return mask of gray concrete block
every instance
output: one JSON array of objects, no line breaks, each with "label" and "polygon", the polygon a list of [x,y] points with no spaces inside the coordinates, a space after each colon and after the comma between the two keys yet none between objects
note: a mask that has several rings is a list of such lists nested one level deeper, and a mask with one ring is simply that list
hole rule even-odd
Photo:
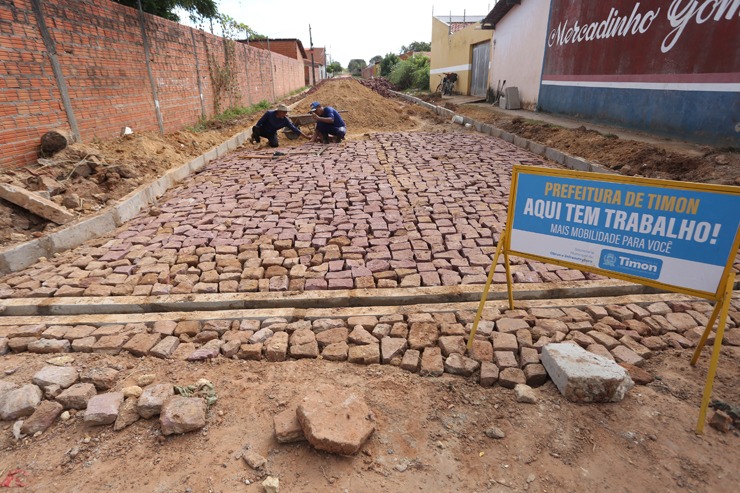
[{"label": "gray concrete block", "polygon": [[563,165],[565,158],[565,154],[553,148],[547,147],[545,150],[545,157],[550,160]]},{"label": "gray concrete block", "polygon": [[117,227],[112,211],[107,211],[106,213],[93,217],[75,224],[72,226],[59,231],[52,234],[48,237],[51,243],[51,251],[55,253],[67,250],[78,246],[88,240],[113,230]]},{"label": "gray concrete block", "polygon": [[50,242],[48,238],[41,238],[24,243],[8,249],[0,253],[0,273],[4,274],[25,268],[33,264],[41,257],[49,257],[51,253],[50,247]]},{"label": "gray concrete block", "polygon": [[545,145],[529,140],[528,147],[529,150],[534,153],[541,156],[544,156],[547,148]]},{"label": "gray concrete block", "polygon": [[113,212],[113,219],[117,226],[119,226],[128,221],[137,215],[147,203],[147,195],[145,190],[141,189],[126,198],[119,204],[114,207]]},{"label": "gray concrete block", "polygon": [[204,154],[203,158],[206,164],[207,163],[217,158],[218,157],[218,153],[217,148],[214,148]]},{"label": "gray concrete block", "polygon": [[205,156],[206,155],[201,155],[188,163],[189,169],[190,167],[191,172],[195,172],[202,168],[206,163]]},{"label": "gray concrete block", "polygon": [[584,171],[591,172],[591,164],[585,160],[579,157],[569,156],[571,155],[565,155],[564,164],[568,168],[579,171]]},{"label": "gray concrete block", "polygon": [[217,155],[219,157],[226,155],[229,151],[228,144],[229,143],[225,142],[216,147]]},{"label": "gray concrete block", "polygon": [[562,394],[569,400],[575,402],[619,402],[634,385],[627,371],[616,363],[606,358],[590,353],[579,346],[571,343],[562,343],[558,344],[547,344],[542,348],[541,361],[547,372]]},{"label": "gray concrete block", "polygon": [[499,137],[500,138],[505,141],[511,143],[513,143],[514,139],[514,135],[510,133],[503,131],[501,131],[501,133]]},{"label": "gray concrete block", "polygon": [[608,174],[618,174],[617,172],[605,166],[598,163],[591,163],[591,171],[594,172]]},{"label": "gray concrete block", "polygon": [[514,145],[515,145],[523,149],[528,149],[528,145],[529,141],[530,140],[514,135],[514,139],[513,141]]}]

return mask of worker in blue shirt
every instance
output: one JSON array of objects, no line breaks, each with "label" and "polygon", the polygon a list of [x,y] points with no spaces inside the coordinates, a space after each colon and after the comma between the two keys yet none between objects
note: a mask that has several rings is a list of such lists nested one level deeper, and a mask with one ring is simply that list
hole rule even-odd
[{"label": "worker in blue shirt", "polygon": [[346,137],[346,125],[338,111],[331,107],[325,106],[318,102],[313,102],[311,105],[311,113],[316,122],[316,129],[312,141],[328,143],[330,138],[336,142],[340,142]]},{"label": "worker in blue shirt", "polygon": [[301,135],[309,140],[312,137],[297,128],[287,117],[288,109],[286,106],[281,104],[274,110],[268,110],[252,128],[252,134],[250,142],[257,144],[260,142],[260,138],[263,137],[267,139],[270,146],[274,148],[279,146],[277,131],[285,127],[287,127],[295,133]]}]

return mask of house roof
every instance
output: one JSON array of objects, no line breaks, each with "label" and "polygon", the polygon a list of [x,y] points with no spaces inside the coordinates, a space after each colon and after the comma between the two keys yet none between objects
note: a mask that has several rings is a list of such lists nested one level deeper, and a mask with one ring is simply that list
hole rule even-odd
[{"label": "house roof", "polygon": [[272,43],[273,42],[296,42],[304,59],[308,58],[305,50],[300,40],[296,38],[268,38],[270,39],[251,40],[251,41],[245,39],[243,40],[237,40],[238,42],[243,43],[250,45],[267,45],[268,40]]},{"label": "house roof", "polygon": [[482,29],[490,30],[494,29],[497,23],[512,9],[514,5],[520,4],[522,0],[498,0],[494,7],[482,21],[481,24]]}]

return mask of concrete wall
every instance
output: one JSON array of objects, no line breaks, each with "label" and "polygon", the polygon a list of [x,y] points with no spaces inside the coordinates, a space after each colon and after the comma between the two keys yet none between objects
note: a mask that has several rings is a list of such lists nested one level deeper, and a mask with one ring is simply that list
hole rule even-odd
[{"label": "concrete wall", "polygon": [[[106,0],[14,0],[0,3],[0,168],[18,167],[34,162],[38,156],[40,135],[53,128],[72,128],[74,122],[83,141],[117,136],[125,125],[138,132],[159,130],[152,87],[147,71],[141,23],[138,11]],[[209,74],[209,60],[222,65],[226,56],[224,39],[161,18],[144,14],[144,28],[149,44],[150,64],[165,133],[175,131],[215,113],[215,96]],[[297,60],[256,48],[235,44],[233,61],[235,90],[222,96],[221,109],[231,105],[248,105],[264,100],[275,100],[305,85],[303,60]]]},{"label": "concrete wall", "polygon": [[544,56],[550,4],[550,0],[523,0],[520,5],[516,5],[497,23],[493,32],[493,42],[489,80],[489,87],[495,88],[505,80],[507,87],[518,87],[521,104],[526,109],[536,109],[539,93],[542,64]]},{"label": "concrete wall", "polygon": [[430,67],[430,89],[434,90],[442,80],[445,72],[454,72],[458,74],[458,80],[454,88],[456,92],[466,95],[470,93],[472,50],[472,45],[485,41],[490,41],[492,32],[479,29],[479,23],[471,23],[466,27],[450,35],[450,25],[433,16],[432,21],[432,47]]},{"label": "concrete wall", "polygon": [[630,0],[616,0],[607,3],[570,0],[552,0],[539,102],[541,110],[649,131],[653,133],[716,145],[740,146],[740,52],[737,41],[740,30],[740,1],[726,0],[638,2]]}]

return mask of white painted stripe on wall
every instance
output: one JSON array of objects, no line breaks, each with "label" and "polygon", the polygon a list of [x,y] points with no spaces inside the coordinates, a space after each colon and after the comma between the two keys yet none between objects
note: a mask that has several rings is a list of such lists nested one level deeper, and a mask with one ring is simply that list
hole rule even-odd
[{"label": "white painted stripe on wall", "polygon": [[430,70],[430,74],[439,74],[447,72],[454,72],[467,71],[471,70],[471,64],[462,65],[447,67],[439,68]]},{"label": "white painted stripe on wall", "polygon": [[740,92],[740,83],[674,83],[652,82],[611,82],[589,81],[562,81],[542,80],[543,85],[574,87],[586,87],[601,88],[624,89],[660,90],[683,91],[729,92]]}]

